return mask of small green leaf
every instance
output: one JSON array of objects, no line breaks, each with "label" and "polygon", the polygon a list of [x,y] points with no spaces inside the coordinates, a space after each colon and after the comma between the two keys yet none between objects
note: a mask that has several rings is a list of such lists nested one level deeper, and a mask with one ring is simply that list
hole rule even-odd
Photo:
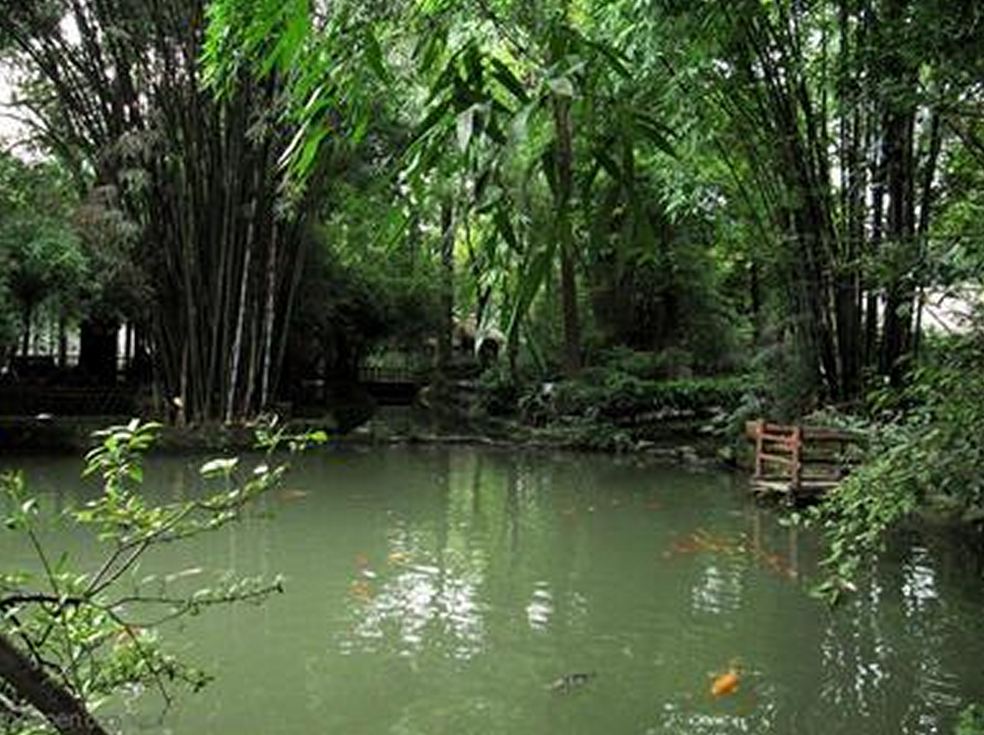
[{"label": "small green leaf", "polygon": [[553,94],[564,97],[571,98],[575,97],[575,87],[569,78],[564,76],[547,79],[547,85]]},{"label": "small green leaf", "polygon": [[494,57],[490,57],[491,72],[493,77],[518,100],[525,105],[529,101],[529,97],[523,85],[520,81],[512,72],[506,64],[499,59]]},{"label": "small green leaf", "polygon": [[212,478],[220,476],[230,476],[238,464],[238,458],[227,458],[229,459],[218,458],[209,461],[202,465],[199,471],[202,477],[207,478]]},{"label": "small green leaf", "polygon": [[460,151],[465,152],[469,146],[474,130],[474,118],[476,109],[474,105],[461,112],[457,117],[456,124],[456,131],[458,147]]}]

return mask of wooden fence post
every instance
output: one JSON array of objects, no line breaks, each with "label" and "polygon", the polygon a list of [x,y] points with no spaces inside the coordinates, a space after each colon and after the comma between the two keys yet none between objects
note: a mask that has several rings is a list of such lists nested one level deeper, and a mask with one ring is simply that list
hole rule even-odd
[{"label": "wooden fence post", "polygon": [[801,426],[797,425],[792,428],[790,440],[791,457],[790,474],[790,479],[791,487],[794,491],[798,491],[801,487],[802,473],[802,458],[803,430]]},{"label": "wooden fence post", "polygon": [[755,472],[754,476],[757,481],[763,479],[763,462],[762,458],[764,439],[764,432],[765,425],[763,420],[760,419],[754,422],[755,448]]}]

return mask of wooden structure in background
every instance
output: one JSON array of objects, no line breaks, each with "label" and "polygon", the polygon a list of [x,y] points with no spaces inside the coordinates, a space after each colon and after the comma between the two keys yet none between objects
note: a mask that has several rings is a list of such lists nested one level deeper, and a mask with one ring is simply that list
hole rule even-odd
[{"label": "wooden structure in background", "polygon": [[796,498],[816,496],[837,486],[853,465],[850,448],[864,441],[863,434],[836,429],[775,424],[758,420],[746,423],[746,435],[755,445],[755,460],[752,487],[755,492],[788,495]]}]

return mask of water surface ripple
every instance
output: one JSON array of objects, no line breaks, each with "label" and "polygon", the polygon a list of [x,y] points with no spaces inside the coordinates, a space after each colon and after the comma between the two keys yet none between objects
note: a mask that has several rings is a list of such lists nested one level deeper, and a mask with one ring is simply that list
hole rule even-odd
[{"label": "water surface ripple", "polygon": [[[286,574],[287,593],[258,608],[243,607],[202,616],[166,633],[175,646],[219,677],[201,695],[183,697],[161,725],[150,716],[150,702],[130,713],[132,729],[186,735],[201,733],[345,733],[355,735],[635,734],[823,733],[879,735],[949,733],[961,707],[984,696],[980,564],[946,534],[926,528],[899,535],[852,600],[832,611],[807,595],[816,578],[817,542],[808,534],[781,526],[773,512],[751,503],[740,478],[717,472],[654,467],[612,457],[495,451],[460,448],[336,449],[297,461],[286,491],[264,499],[272,519],[257,518],[185,548],[170,548],[148,563],[165,570],[197,565],[219,572]],[[78,464],[25,458],[30,477],[58,504],[77,502],[86,493],[74,478]],[[194,494],[194,460],[171,457],[152,460],[148,492],[168,499]],[[0,537],[4,560],[28,558],[8,538]],[[62,537],[82,560],[92,553],[78,537]],[[711,691],[732,671],[738,684],[719,697]]]}]

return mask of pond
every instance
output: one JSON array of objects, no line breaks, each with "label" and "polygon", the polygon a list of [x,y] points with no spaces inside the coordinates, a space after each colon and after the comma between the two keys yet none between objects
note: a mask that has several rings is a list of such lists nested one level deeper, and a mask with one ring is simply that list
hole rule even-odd
[{"label": "pond", "polygon": [[[151,702],[119,719],[127,732],[229,735],[243,733],[383,735],[617,733],[639,735],[728,733],[950,733],[963,705],[984,699],[984,597],[978,558],[942,531],[924,527],[898,535],[855,597],[834,611],[807,594],[816,579],[817,540],[780,524],[774,511],[751,502],[743,477],[714,471],[650,465],[607,456],[444,447],[334,448],[298,459],[285,488],[265,500],[272,517],[252,519],[187,547],[171,547],[154,565],[285,576],[286,592],[262,605],[212,610],[164,633],[172,645],[218,678],[199,694],[181,696],[161,723]],[[24,458],[29,477],[59,503],[78,499],[77,460]],[[160,456],[150,462],[148,492],[175,499],[192,492],[195,459]],[[21,558],[6,539],[0,549],[9,564]],[[89,553],[78,538],[68,539],[83,558]]]}]

